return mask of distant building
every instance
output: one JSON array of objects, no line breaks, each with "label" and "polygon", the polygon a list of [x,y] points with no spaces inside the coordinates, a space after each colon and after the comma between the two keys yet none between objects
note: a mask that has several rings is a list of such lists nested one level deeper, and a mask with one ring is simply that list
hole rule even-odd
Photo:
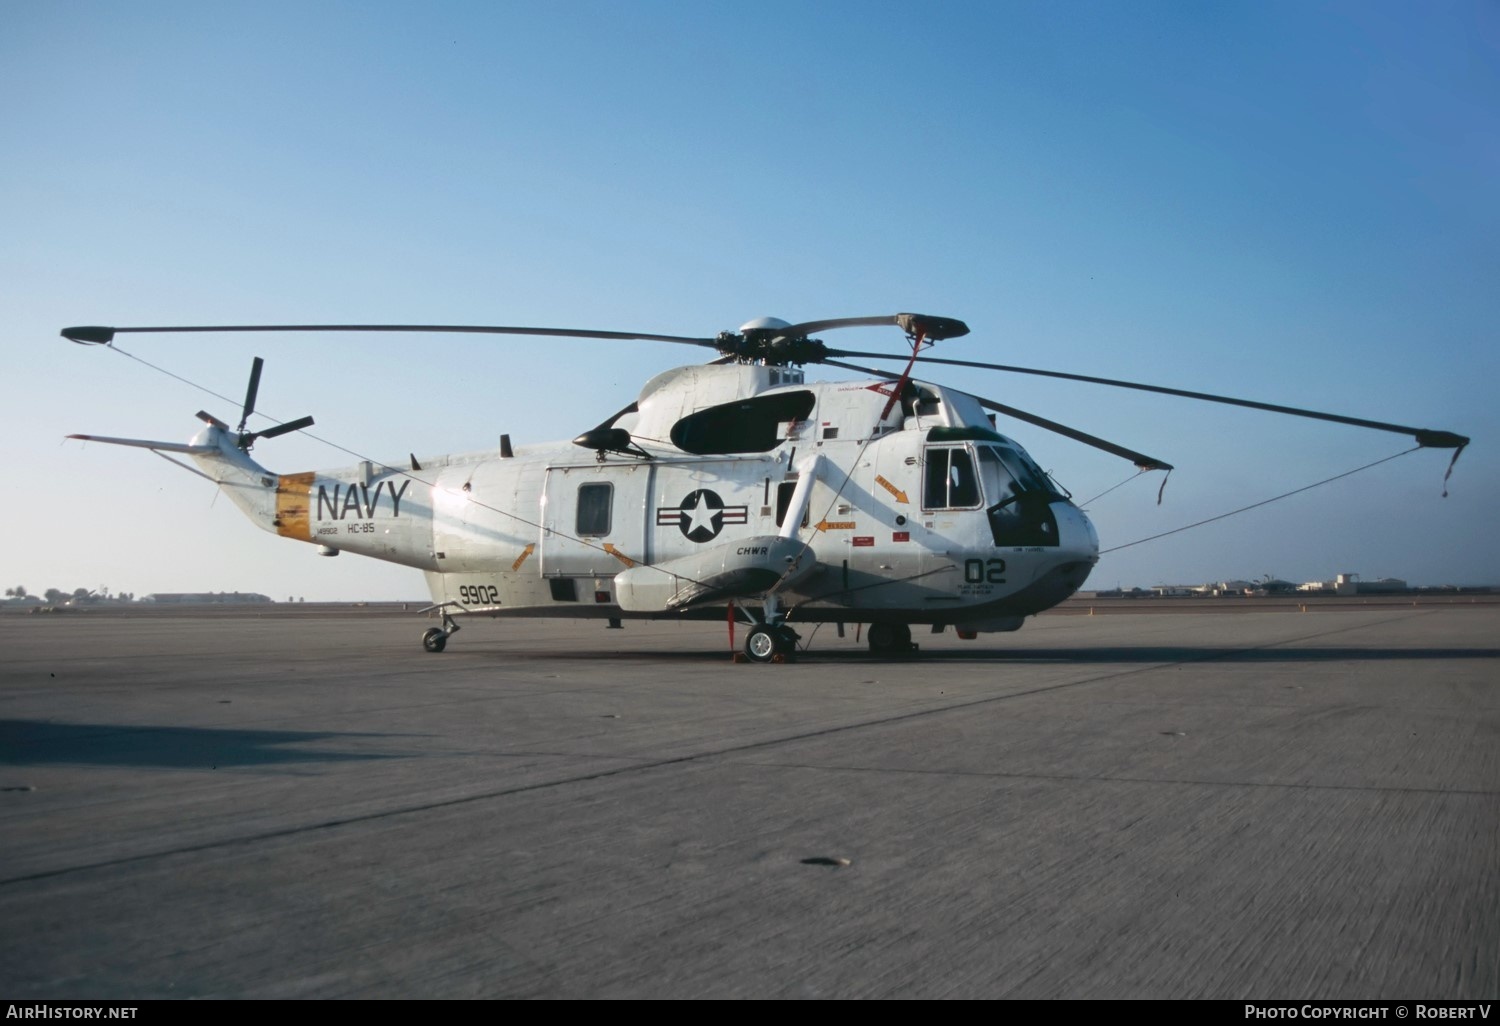
[{"label": "distant building", "polygon": [[1459,592],[1490,593],[1500,588],[1462,588],[1446,585],[1443,589],[1413,588],[1406,580],[1388,577],[1375,580],[1361,580],[1359,573],[1339,573],[1331,581],[1313,581],[1297,584],[1268,575],[1256,581],[1233,579],[1197,585],[1175,584],[1157,584],[1148,589],[1136,587],[1126,589],[1116,588],[1096,591],[1091,594],[1096,598],[1174,597],[1288,597],[1296,595],[1346,596],[1365,595],[1401,595],[1436,590]]},{"label": "distant building", "polygon": [[1361,594],[1395,594],[1404,593],[1410,590],[1408,583],[1404,580],[1392,578],[1384,578],[1374,581],[1360,581],[1358,573],[1342,573],[1337,575],[1333,581],[1322,581],[1308,582],[1298,586],[1297,590],[1304,593],[1323,594],[1332,594],[1340,596],[1351,596]]},{"label": "distant building", "polygon": [[1247,594],[1254,586],[1247,580],[1227,580],[1204,585],[1198,590],[1204,594],[1220,597],[1227,595],[1241,596]]},{"label": "distant building", "polygon": [[146,596],[141,601],[161,604],[247,604],[272,603],[271,599],[263,594],[253,593],[226,592],[222,593],[154,593]]},{"label": "distant building", "polygon": [[1332,581],[1312,581],[1298,585],[1297,590],[1304,593],[1317,594],[1335,594],[1343,596],[1356,594],[1358,590],[1358,574],[1352,573],[1341,573]]}]

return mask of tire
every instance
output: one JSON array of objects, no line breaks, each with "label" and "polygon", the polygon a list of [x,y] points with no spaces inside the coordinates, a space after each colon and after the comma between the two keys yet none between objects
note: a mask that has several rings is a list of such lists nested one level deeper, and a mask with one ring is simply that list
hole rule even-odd
[{"label": "tire", "polygon": [[912,650],[911,631],[908,625],[901,623],[877,622],[870,625],[867,636],[870,652],[881,655],[902,654],[908,653]]},{"label": "tire", "polygon": [[428,653],[439,653],[445,650],[448,635],[439,628],[430,628],[422,635],[422,646]]},{"label": "tire", "polygon": [[751,630],[746,638],[744,649],[747,656],[752,662],[770,663],[778,653],[783,651],[781,638],[775,628],[759,625]]}]

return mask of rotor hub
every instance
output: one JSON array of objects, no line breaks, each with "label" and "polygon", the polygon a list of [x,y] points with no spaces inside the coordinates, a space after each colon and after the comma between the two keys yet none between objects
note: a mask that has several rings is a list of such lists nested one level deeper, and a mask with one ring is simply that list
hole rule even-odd
[{"label": "rotor hub", "polygon": [[781,319],[773,317],[762,317],[747,322],[736,332],[722,332],[715,338],[715,346],[720,353],[740,363],[759,363],[771,366],[787,366],[821,362],[826,358],[827,348],[823,343],[794,330],[794,326]]}]

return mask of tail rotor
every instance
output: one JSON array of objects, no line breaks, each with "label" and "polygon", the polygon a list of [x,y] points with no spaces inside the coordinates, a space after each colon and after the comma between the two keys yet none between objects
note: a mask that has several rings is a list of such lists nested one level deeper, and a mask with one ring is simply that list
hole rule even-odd
[{"label": "tail rotor", "polygon": [[[253,361],[252,368],[242,409],[242,415],[238,425],[234,430],[236,447],[247,452],[257,439],[276,437],[312,426],[315,422],[313,416],[306,416],[259,431],[247,431],[248,420],[254,413],[264,362],[258,355]],[[225,422],[201,409],[196,415],[201,420],[227,433],[231,430]]]}]

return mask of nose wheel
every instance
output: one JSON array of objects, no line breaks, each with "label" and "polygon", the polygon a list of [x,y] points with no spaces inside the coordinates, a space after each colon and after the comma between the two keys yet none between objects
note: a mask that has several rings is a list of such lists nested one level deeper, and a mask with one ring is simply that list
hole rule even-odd
[{"label": "nose wheel", "polygon": [[792,661],[795,657],[798,634],[785,624],[775,625],[761,624],[754,627],[747,636],[744,647],[745,654],[751,661],[764,663]]}]

